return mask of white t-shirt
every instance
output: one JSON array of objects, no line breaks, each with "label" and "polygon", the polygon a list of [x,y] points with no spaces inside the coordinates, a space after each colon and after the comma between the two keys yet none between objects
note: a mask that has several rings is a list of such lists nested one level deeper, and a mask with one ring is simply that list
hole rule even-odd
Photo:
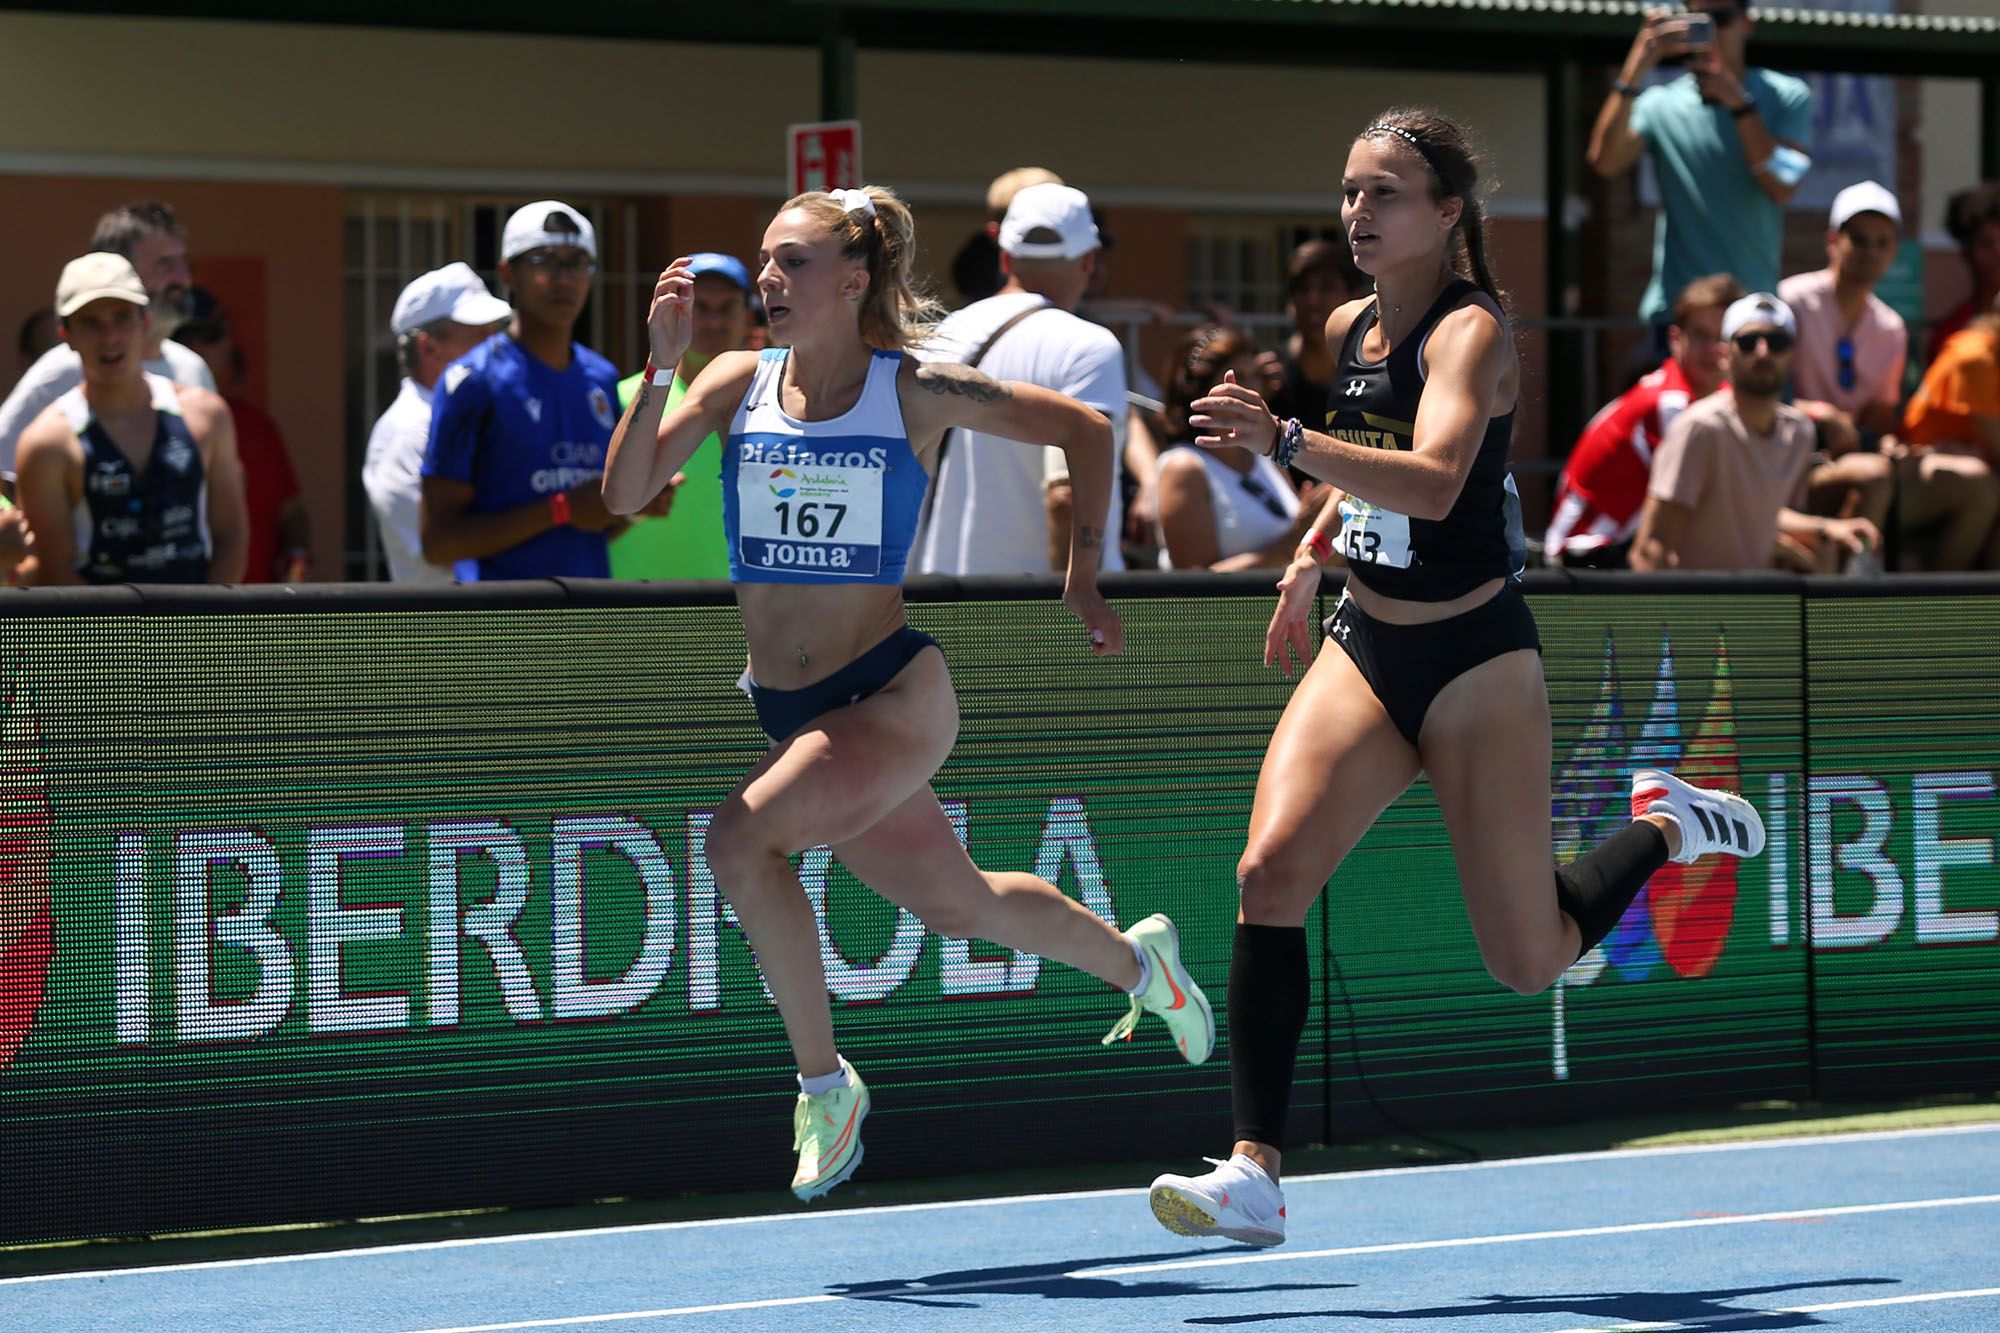
[{"label": "white t-shirt", "polygon": [[[1219,560],[1257,551],[1282,538],[1292,527],[1301,505],[1282,468],[1267,456],[1255,456],[1250,472],[1240,474],[1215,452],[1190,445],[1179,445],[1163,451],[1159,458],[1163,467],[1169,458],[1191,456],[1198,460],[1205,474],[1214,515]],[[1163,569],[1172,567],[1163,533],[1160,539],[1160,564]]]},{"label": "white t-shirt", "polygon": [[376,516],[393,583],[449,587],[455,580],[454,570],[427,562],[422,555],[420,531],[421,469],[432,421],[433,392],[409,378],[403,378],[399,394],[374,425],[367,445],[362,478]]},{"label": "white t-shirt", "polygon": [[[916,572],[955,575],[1051,573],[1045,485],[1068,477],[1067,459],[1059,448],[1033,446],[983,433],[955,430],[941,471],[933,483],[936,493],[925,527],[917,538]],[[1113,429],[1112,487],[1100,568],[1108,571],[1124,569],[1118,538],[1122,530],[1122,508],[1117,479],[1128,427],[1123,350],[1111,331],[1053,307],[1024,318],[995,343],[977,369],[995,379],[1030,383],[1061,392],[1105,415]],[[925,361],[966,361],[1007,319],[1045,299],[1030,293],[1007,293],[978,302],[950,315],[916,354]]]},{"label": "white t-shirt", "polygon": [[[0,406],[0,474],[13,480],[15,455],[19,437],[42,411],[83,380],[81,357],[64,343],[48,350],[29,368]],[[215,381],[207,365],[197,353],[168,339],[161,344],[161,356],[144,361],[144,370],[182,384],[215,391]]]}]

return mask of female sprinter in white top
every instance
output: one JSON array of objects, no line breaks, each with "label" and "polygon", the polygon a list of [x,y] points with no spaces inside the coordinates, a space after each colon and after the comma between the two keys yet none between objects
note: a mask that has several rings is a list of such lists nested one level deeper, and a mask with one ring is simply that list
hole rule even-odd
[{"label": "female sprinter in white top", "polygon": [[[953,747],[960,717],[944,657],[935,641],[908,626],[899,584],[943,433],[955,426],[1065,450],[1080,515],[1108,510],[1112,472],[1112,429],[1099,413],[1038,386],[998,382],[960,364],[922,364],[906,350],[923,335],[929,306],[911,287],[914,228],[909,210],[890,191],[874,188],[802,194],[785,204],[765,232],[757,281],[776,347],[715,357],[673,411],[663,414],[664,388],[690,340],[688,261],[679,259],[660,276],[647,321],[652,355],[646,380],[613,438],[603,492],[613,513],[634,513],[662,490],[710,432],[724,434],[725,532],[750,655],[750,692],[772,747],[715,811],[706,851],[719,886],[743,923],[785,1026],[799,1069],[793,1192],[812,1199],[844,1181],[859,1163],[868,1089],[836,1047],[814,911],[788,858],[825,844],[858,879],[941,934],[988,939],[1081,968],[1132,994],[1132,1007],[1111,1036],[1127,1036],[1143,1009],[1162,1014],[1182,1055],[1198,1064],[1213,1047],[1213,1011],[1180,962],[1173,924],[1155,914],[1122,933],[1040,878],[975,868],[928,784]],[[1100,656],[1122,648],[1122,626],[1095,586],[1103,530],[1078,523],[1073,529],[1064,599]]]},{"label": "female sprinter in white top", "polygon": [[1344,171],[1342,220],[1358,267],[1375,278],[1375,295],[1336,308],[1326,327],[1338,360],[1323,431],[1276,419],[1260,395],[1229,377],[1193,405],[1199,445],[1246,448],[1298,467],[1336,488],[1286,574],[1266,646],[1266,662],[1312,655],[1306,624],[1324,558],[1339,548],[1350,565],[1346,592],[1326,627],[1328,639],[1289,702],[1265,755],[1239,872],[1240,908],[1228,991],[1235,1148],[1205,1176],[1160,1176],[1150,1194],[1155,1216],[1172,1231],[1270,1245],[1283,1241],[1286,1215],[1278,1183],[1295,1056],[1310,998],[1304,916],[1341,862],[1383,810],[1422,772],[1428,774],[1451,839],[1470,923],[1490,974],[1522,995],[1542,991],[1606,934],[1659,866],[1708,854],[1758,855],[1765,839],[1757,812],[1735,794],[1701,791],[1653,769],[1634,775],[1632,823],[1576,862],[1556,868],[1551,841],[1551,724],[1536,626],[1517,585],[1525,562],[1518,503],[1506,463],[1521,378],[1513,338],[1488,267],[1476,161],[1459,126],[1430,111],[1385,111],[1353,141]]}]

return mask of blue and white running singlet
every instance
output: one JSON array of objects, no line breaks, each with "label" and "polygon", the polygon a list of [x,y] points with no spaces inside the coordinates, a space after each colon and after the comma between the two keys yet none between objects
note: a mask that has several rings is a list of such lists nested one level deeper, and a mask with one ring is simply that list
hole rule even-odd
[{"label": "blue and white running singlet", "polygon": [[732,582],[900,584],[919,519],[929,477],[910,446],[897,392],[902,352],[875,351],[859,401],[845,414],[829,421],[801,422],[784,414],[779,399],[789,348],[763,350],[753,380],[730,426],[722,462],[724,517]]}]

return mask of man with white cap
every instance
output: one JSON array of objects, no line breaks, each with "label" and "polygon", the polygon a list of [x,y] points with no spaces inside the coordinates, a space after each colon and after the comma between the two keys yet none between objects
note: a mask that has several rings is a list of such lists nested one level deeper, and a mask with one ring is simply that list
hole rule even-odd
[{"label": "man with white cap", "polygon": [[503,229],[501,274],[514,300],[510,324],[447,367],[439,381],[423,468],[420,525],[423,555],[432,564],[472,563],[475,578],[610,577],[607,530],[619,523],[602,504],[600,479],[617,416],[617,375],[609,360],[573,341],[572,332],[588,298],[597,266],[596,238],[590,222],[568,204],[550,199],[525,206],[510,216]]},{"label": "man with white cap", "polygon": [[362,477],[373,509],[393,582],[419,584],[451,584],[454,571],[425,561],[420,536],[421,469],[431,427],[434,386],[447,366],[496,331],[496,326],[511,317],[511,306],[494,296],[467,263],[457,262],[419,276],[404,288],[393,307],[390,328],[395,337],[398,364],[404,376],[399,393],[371,430]]},{"label": "man with white cap", "polygon": [[93,252],[65,265],[54,303],[62,336],[79,357],[83,381],[41,412],[21,435],[17,457],[20,503],[33,534],[35,557],[30,580],[39,584],[237,582],[244,571],[248,523],[231,415],[223,399],[208,390],[175,383],[145,370],[149,296],[131,262],[116,253]]},{"label": "man with white cap", "polygon": [[1781,539],[1851,552],[1880,546],[1879,530],[1867,518],[1818,518],[1803,511],[1815,442],[1814,426],[1804,412],[1781,401],[1790,371],[1797,324],[1790,309],[1773,294],[1759,291],[1734,302],[1723,315],[1722,334],[1728,348],[1730,393],[1715,394],[1691,404],[1674,420],[1654,457],[1646,501],[1630,557],[1633,569],[1754,570],[1771,568]]},{"label": "man with white cap", "polygon": [[[951,314],[917,354],[927,361],[958,361],[996,379],[1031,383],[1066,394],[1105,415],[1113,429],[1116,457],[1122,457],[1128,428],[1124,352],[1113,333],[1074,314],[1090,282],[1101,242],[1087,196],[1066,184],[1042,183],[1017,191],[1000,226],[999,243],[1006,282],[998,293]],[[1069,545],[1066,464],[1061,450],[1023,451],[1016,442],[955,430],[946,439],[923,532],[919,536],[917,567],[921,572],[956,575],[1047,573],[1062,568]],[[1100,533],[1104,570],[1124,569],[1117,536],[1122,530],[1120,497],[1114,485],[1107,513],[1076,519]]]},{"label": "man with white cap", "polygon": [[[1902,217],[1896,195],[1872,179],[1851,185],[1837,193],[1830,211],[1826,268],[1789,277],[1777,289],[1799,320],[1793,371],[1795,402],[1817,421],[1831,457],[1813,472],[1809,507],[1816,513],[1856,512],[1886,526],[1893,495],[1896,527],[1904,562],[1928,570],[1963,570],[1975,567],[2000,501],[2000,482],[1981,458],[1954,453],[1904,449],[1895,437],[1901,415],[1908,337],[1903,317],[1873,293],[1897,255]],[[1856,447],[1876,443],[1879,453]]]},{"label": "man with white cap", "polygon": [[[173,210],[164,203],[139,200],[102,215],[94,227],[86,252],[120,254],[133,265],[150,299],[149,330],[144,351],[146,371],[213,391],[217,387],[209,369],[197,353],[170,338],[192,312],[192,276],[183,229]],[[49,405],[82,381],[82,369],[75,350],[61,343],[49,349],[25,372],[0,405],[0,478],[12,478],[16,444],[22,431]]]}]

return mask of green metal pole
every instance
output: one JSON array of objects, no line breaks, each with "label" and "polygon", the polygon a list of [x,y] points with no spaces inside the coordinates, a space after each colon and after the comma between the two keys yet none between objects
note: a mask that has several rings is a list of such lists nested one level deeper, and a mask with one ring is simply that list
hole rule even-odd
[{"label": "green metal pole", "polygon": [[822,40],[820,48],[820,119],[828,121],[851,119],[858,115],[858,43],[837,24]]}]

